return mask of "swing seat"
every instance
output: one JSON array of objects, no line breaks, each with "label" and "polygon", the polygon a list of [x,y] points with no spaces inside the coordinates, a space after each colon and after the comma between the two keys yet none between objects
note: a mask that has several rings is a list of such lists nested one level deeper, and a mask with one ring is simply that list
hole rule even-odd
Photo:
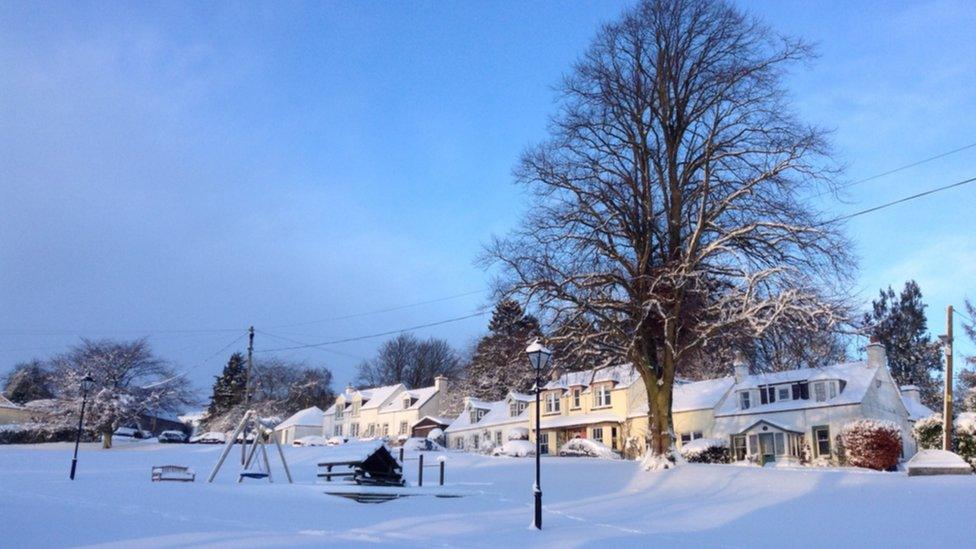
[{"label": "swing seat", "polygon": [[243,478],[259,479],[263,479],[269,477],[268,473],[262,472],[242,472],[239,476]]}]

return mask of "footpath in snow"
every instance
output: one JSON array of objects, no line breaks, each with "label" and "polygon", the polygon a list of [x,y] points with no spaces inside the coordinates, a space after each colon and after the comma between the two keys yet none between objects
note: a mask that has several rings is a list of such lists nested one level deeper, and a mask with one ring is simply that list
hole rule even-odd
[{"label": "footpath in snow", "polygon": [[[88,444],[81,450],[77,481],[69,482],[70,444],[0,447],[0,543],[4,547],[52,547],[97,545],[111,547],[181,547],[189,545],[234,547],[309,546],[361,542],[407,546],[503,547],[512,545],[554,547],[639,547],[660,546],[705,547],[974,547],[972,522],[976,519],[976,476],[912,477],[899,473],[809,468],[796,470],[714,465],[687,465],[666,472],[644,473],[635,462],[553,457],[543,459],[544,527],[542,533],[530,529],[533,460],[447,452],[447,485],[443,490],[466,495],[450,499],[419,495],[377,504],[364,504],[325,494],[326,485],[316,483],[316,463],[336,450],[322,447],[285,449],[297,484],[287,485],[279,469],[273,486],[259,480],[236,484],[236,466],[227,466],[213,485],[204,481],[221,447],[201,445],[166,445],[144,442],[123,444],[107,452]],[[185,464],[197,471],[196,483],[150,483],[152,465]],[[416,461],[408,461],[405,474],[412,483],[416,479]],[[436,469],[429,469],[424,481],[436,485]],[[426,486],[411,493],[434,493],[441,489]],[[434,464],[437,454],[427,454],[425,459]]]}]

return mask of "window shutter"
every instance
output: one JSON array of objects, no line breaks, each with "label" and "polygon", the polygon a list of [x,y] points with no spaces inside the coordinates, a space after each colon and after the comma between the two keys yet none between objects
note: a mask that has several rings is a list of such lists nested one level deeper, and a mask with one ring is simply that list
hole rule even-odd
[{"label": "window shutter", "polygon": [[794,383],[791,388],[792,390],[792,399],[794,400],[798,400],[801,398],[800,385],[799,383]]},{"label": "window shutter", "polygon": [[809,384],[807,383],[801,383],[800,385],[801,399],[805,400],[809,400]]},{"label": "window shutter", "polygon": [[768,404],[768,394],[766,388],[761,388],[760,391],[760,396],[761,404]]}]

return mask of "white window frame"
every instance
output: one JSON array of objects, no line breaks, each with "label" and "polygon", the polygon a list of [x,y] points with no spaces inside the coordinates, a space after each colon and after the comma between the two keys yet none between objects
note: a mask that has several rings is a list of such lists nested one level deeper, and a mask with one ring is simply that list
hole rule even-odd
[{"label": "white window frame", "polygon": [[591,430],[591,437],[592,439],[602,443],[604,442],[603,431],[603,427],[592,427]]},{"label": "white window frame", "polygon": [[609,385],[605,384],[601,384],[594,389],[594,408],[601,408],[608,407],[612,405],[611,389]]},{"label": "white window frame", "polygon": [[745,410],[751,408],[751,396],[750,391],[740,391],[739,396],[739,401],[740,409]]},{"label": "white window frame", "polygon": [[577,409],[581,408],[581,403],[582,397],[581,399],[582,389],[579,387],[574,387],[572,390],[572,404],[571,409]]},{"label": "white window frame", "polygon": [[791,400],[791,387],[788,386],[784,387],[777,387],[777,400],[780,401]]},{"label": "white window frame", "polygon": [[828,399],[832,399],[836,397],[838,393],[837,386],[836,382],[832,381],[828,383]]},{"label": "white window frame", "polygon": [[546,394],[545,405],[545,413],[550,414],[560,413],[560,398],[558,392],[553,391]]},{"label": "white window frame", "polygon": [[827,394],[826,385],[824,381],[818,381],[813,383],[814,401],[817,402],[825,402],[827,399]]},{"label": "white window frame", "polygon": [[399,433],[397,434],[403,435],[407,434],[408,426],[407,421],[401,421],[400,424],[399,429]]}]

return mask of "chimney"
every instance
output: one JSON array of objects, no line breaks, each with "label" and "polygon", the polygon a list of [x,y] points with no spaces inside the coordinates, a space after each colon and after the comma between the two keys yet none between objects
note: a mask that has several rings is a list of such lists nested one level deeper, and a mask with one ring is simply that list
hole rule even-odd
[{"label": "chimney", "polygon": [[736,351],[734,356],[733,363],[734,375],[736,383],[742,383],[749,374],[749,365],[745,358],[744,354],[740,351]]},{"label": "chimney", "polygon": [[440,396],[446,393],[448,389],[448,385],[449,381],[447,377],[439,375],[434,378],[434,386],[436,391]]},{"label": "chimney", "polygon": [[866,348],[867,354],[867,367],[882,367],[887,365],[886,351],[884,346],[881,344],[876,336],[872,336],[869,343]]},{"label": "chimney", "polygon": [[913,401],[917,403],[921,404],[920,395],[920,390],[917,386],[913,385],[907,385],[899,387],[903,397],[904,397]]}]

